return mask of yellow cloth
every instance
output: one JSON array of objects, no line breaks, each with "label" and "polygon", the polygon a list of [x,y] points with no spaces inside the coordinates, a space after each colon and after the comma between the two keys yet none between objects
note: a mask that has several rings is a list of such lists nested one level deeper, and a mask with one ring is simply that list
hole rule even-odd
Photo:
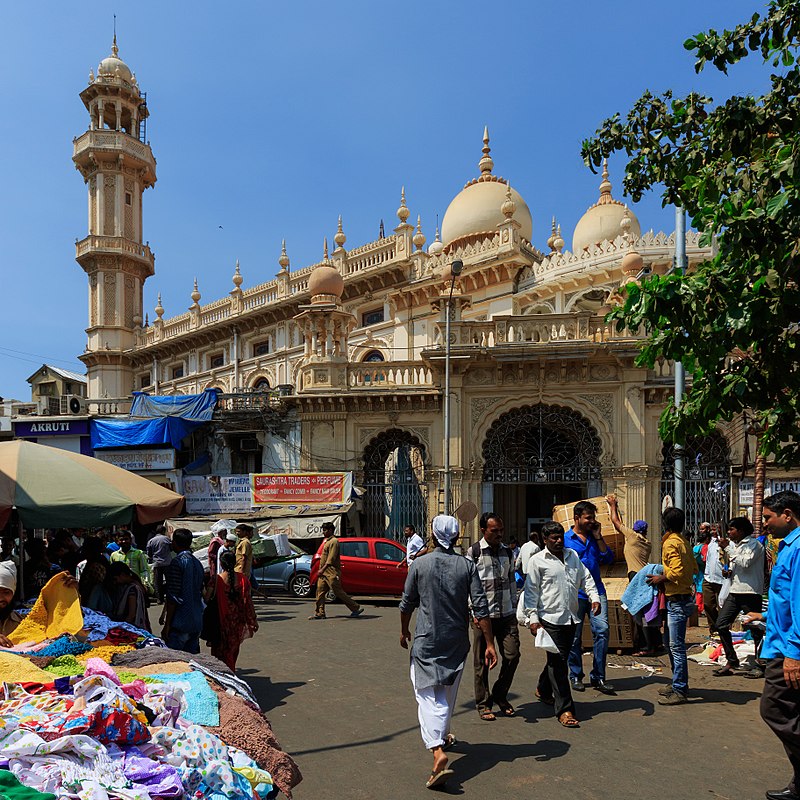
[{"label": "yellow cloth", "polygon": [[132,645],[103,645],[103,646],[95,647],[91,650],[77,656],[77,660],[81,663],[85,664],[90,658],[99,658],[110,665],[112,658],[115,654],[129,652],[135,649]]},{"label": "yellow cloth", "polygon": [[66,572],[61,572],[51,578],[42,590],[30,613],[8,637],[13,644],[32,642],[39,643],[46,639],[54,639],[65,633],[76,634],[83,629],[84,623],[75,579]]},{"label": "yellow cloth", "polygon": [[55,679],[54,675],[39,668],[25,657],[5,652],[0,652],[0,674],[3,682],[11,683],[28,682],[50,683]]},{"label": "yellow cloth", "polygon": [[129,668],[128,671],[143,676],[148,676],[154,674],[179,674],[191,671],[192,669],[188,662],[178,661],[172,661],[170,662],[158,663],[136,668]]}]

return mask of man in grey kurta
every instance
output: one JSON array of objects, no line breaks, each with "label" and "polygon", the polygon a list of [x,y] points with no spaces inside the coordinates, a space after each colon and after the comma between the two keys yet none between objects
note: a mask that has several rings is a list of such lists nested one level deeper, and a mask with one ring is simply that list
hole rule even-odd
[{"label": "man in grey kurta", "polygon": [[436,546],[433,551],[413,561],[409,571],[400,605],[401,617],[401,646],[407,649],[411,640],[410,621],[414,610],[418,610],[411,652],[411,679],[418,705],[422,737],[426,747],[433,752],[434,760],[431,775],[426,784],[428,788],[441,785],[454,773],[447,768],[448,759],[443,749],[456,741],[449,729],[458,688],[470,647],[469,638],[470,618],[475,617],[486,638],[486,663],[491,669],[496,665],[497,659],[489,616],[488,602],[474,563],[454,552],[452,544],[458,537],[458,523],[454,517],[441,515],[434,518],[432,525]]}]

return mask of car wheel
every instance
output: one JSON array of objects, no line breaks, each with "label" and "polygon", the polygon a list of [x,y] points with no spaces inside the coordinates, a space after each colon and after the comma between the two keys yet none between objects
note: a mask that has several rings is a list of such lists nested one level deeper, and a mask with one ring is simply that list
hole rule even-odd
[{"label": "car wheel", "polygon": [[311,585],[309,575],[305,573],[298,573],[291,578],[288,585],[289,592],[294,596],[300,598],[304,598],[310,596],[311,592]]}]

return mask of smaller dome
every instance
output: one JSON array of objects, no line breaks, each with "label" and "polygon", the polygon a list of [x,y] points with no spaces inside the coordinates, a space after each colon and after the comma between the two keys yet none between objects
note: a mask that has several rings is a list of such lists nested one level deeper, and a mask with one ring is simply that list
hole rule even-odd
[{"label": "smaller dome", "polygon": [[314,298],[320,295],[324,295],[331,296],[340,300],[344,290],[344,282],[342,276],[336,268],[330,265],[321,264],[312,271],[308,281],[308,289],[312,297],[312,302],[314,302]]},{"label": "smaller dome", "polygon": [[[596,204],[590,207],[577,223],[573,234],[572,253],[579,254],[590,246],[597,245],[607,240],[611,242],[624,233],[629,232],[633,238],[638,238],[641,234],[640,224],[634,213],[621,202],[612,197],[612,186],[608,178],[607,160],[604,160],[600,196]],[[629,225],[621,225],[624,219],[629,221]]]},{"label": "smaller dome", "polygon": [[642,257],[636,250],[631,250],[626,253],[621,262],[621,266],[625,274],[635,276],[641,271],[644,262]]},{"label": "smaller dome", "polygon": [[113,39],[112,50],[112,54],[101,61],[98,67],[98,77],[102,76],[109,77],[118,77],[131,84],[133,76],[132,72],[125,62],[118,57],[118,48],[116,42],[116,34]]}]

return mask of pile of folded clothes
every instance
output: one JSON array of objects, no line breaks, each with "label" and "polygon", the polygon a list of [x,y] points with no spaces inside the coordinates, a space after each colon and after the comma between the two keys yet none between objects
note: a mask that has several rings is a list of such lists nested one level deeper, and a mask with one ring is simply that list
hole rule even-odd
[{"label": "pile of folded clothes", "polygon": [[33,799],[41,795],[84,800],[148,800],[158,798],[196,798],[265,800],[283,793],[287,798],[302,777],[295,763],[281,749],[249,686],[215,658],[171,650],[149,633],[80,607],[77,592],[56,575],[43,591],[30,612],[11,636],[13,647],[0,650],[0,795]]}]

